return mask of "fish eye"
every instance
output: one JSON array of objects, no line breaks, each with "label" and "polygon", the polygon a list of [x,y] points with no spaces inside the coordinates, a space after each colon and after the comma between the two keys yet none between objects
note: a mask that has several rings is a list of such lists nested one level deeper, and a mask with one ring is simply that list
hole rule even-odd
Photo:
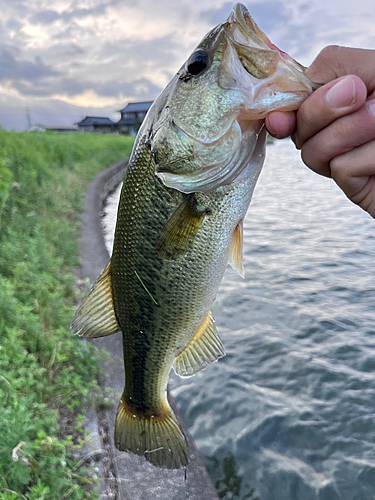
[{"label": "fish eye", "polygon": [[196,76],[200,74],[207,68],[209,59],[207,52],[203,50],[198,50],[191,55],[187,63],[187,69],[190,74],[194,76]]}]

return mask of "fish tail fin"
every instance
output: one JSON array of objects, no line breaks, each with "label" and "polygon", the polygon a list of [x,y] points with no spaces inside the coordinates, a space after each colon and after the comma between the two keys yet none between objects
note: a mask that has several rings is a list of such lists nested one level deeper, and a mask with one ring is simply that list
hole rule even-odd
[{"label": "fish tail fin", "polygon": [[115,429],[115,445],[121,451],[127,451],[144,457],[152,464],[157,467],[172,469],[177,469],[188,466],[188,445],[174,414],[168,403],[164,407],[163,412],[150,416],[136,415],[126,404],[122,397],[117,413]]}]

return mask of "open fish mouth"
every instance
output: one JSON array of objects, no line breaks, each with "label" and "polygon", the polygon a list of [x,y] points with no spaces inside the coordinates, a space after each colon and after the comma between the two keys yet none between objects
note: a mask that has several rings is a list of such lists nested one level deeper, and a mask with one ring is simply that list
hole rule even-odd
[{"label": "open fish mouth", "polygon": [[310,93],[322,85],[313,82],[304,74],[306,67],[302,65],[286,53],[278,48],[255,23],[248,10],[244,5],[239,3],[235,5],[224,26],[224,32],[237,52],[239,58],[246,71],[253,76],[260,80],[265,79],[271,76],[276,72],[280,59],[286,64],[290,72],[288,79],[289,86],[288,93],[295,93],[302,92],[303,94]]},{"label": "open fish mouth", "polygon": [[[318,86],[309,80],[304,74],[305,68],[287,54],[276,47],[254,22],[246,7],[241,4],[236,4],[227,20],[207,34],[190,57],[178,76],[181,85],[193,90],[200,87],[202,94],[194,94],[190,110],[187,104],[179,102],[178,106],[171,106],[165,121],[160,124],[162,132],[156,131],[153,144],[156,155],[164,159],[157,167],[156,174],[166,186],[185,193],[207,192],[231,183],[245,170],[250,176],[252,163],[258,169],[258,163],[253,155],[260,142],[264,145],[266,132],[260,136],[266,115],[275,110],[296,110],[307,96]],[[190,154],[188,167],[175,167],[182,164],[176,153],[178,148],[184,153]],[[169,142],[169,157],[165,151],[159,155],[158,148]],[[199,64],[206,69],[199,71]]]}]

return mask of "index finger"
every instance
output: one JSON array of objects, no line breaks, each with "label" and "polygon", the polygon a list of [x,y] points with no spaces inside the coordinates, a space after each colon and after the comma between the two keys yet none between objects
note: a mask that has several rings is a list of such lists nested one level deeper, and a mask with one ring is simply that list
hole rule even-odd
[{"label": "index finger", "polygon": [[323,83],[327,83],[346,75],[357,75],[365,84],[369,94],[373,92],[375,88],[375,75],[374,71],[375,61],[375,50],[352,48],[333,45],[324,48],[318,55],[306,71],[306,75],[313,81]]},{"label": "index finger", "polygon": [[330,82],[318,89],[307,99],[303,103],[297,114],[297,124],[296,131],[293,138],[297,148],[301,149],[306,141],[321,130],[328,126],[339,117],[349,114],[359,109],[365,103],[367,96],[367,88],[363,81],[355,75],[348,75]]}]

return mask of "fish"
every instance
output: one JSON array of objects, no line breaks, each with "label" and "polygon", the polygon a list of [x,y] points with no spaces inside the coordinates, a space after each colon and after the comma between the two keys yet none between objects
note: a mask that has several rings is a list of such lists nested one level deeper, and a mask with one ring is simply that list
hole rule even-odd
[{"label": "fish", "polygon": [[190,377],[225,355],[224,347],[217,331],[211,309],[228,263],[243,276],[243,221],[265,158],[266,131],[264,123],[266,115],[273,110],[296,110],[317,86],[304,75],[305,68],[273,44],[257,25],[244,5],[236,4],[227,20],[214,28],[206,35],[151,107],[140,128],[128,163],[119,203],[112,258],[76,312],[71,325],[72,332],[84,338],[94,338],[122,332],[125,375],[125,387],[118,408],[115,426],[115,445],[120,450],[143,456],[154,466],[170,470],[187,467],[189,454],[186,438],[167,400],[167,383],[172,366],[180,377]]}]

